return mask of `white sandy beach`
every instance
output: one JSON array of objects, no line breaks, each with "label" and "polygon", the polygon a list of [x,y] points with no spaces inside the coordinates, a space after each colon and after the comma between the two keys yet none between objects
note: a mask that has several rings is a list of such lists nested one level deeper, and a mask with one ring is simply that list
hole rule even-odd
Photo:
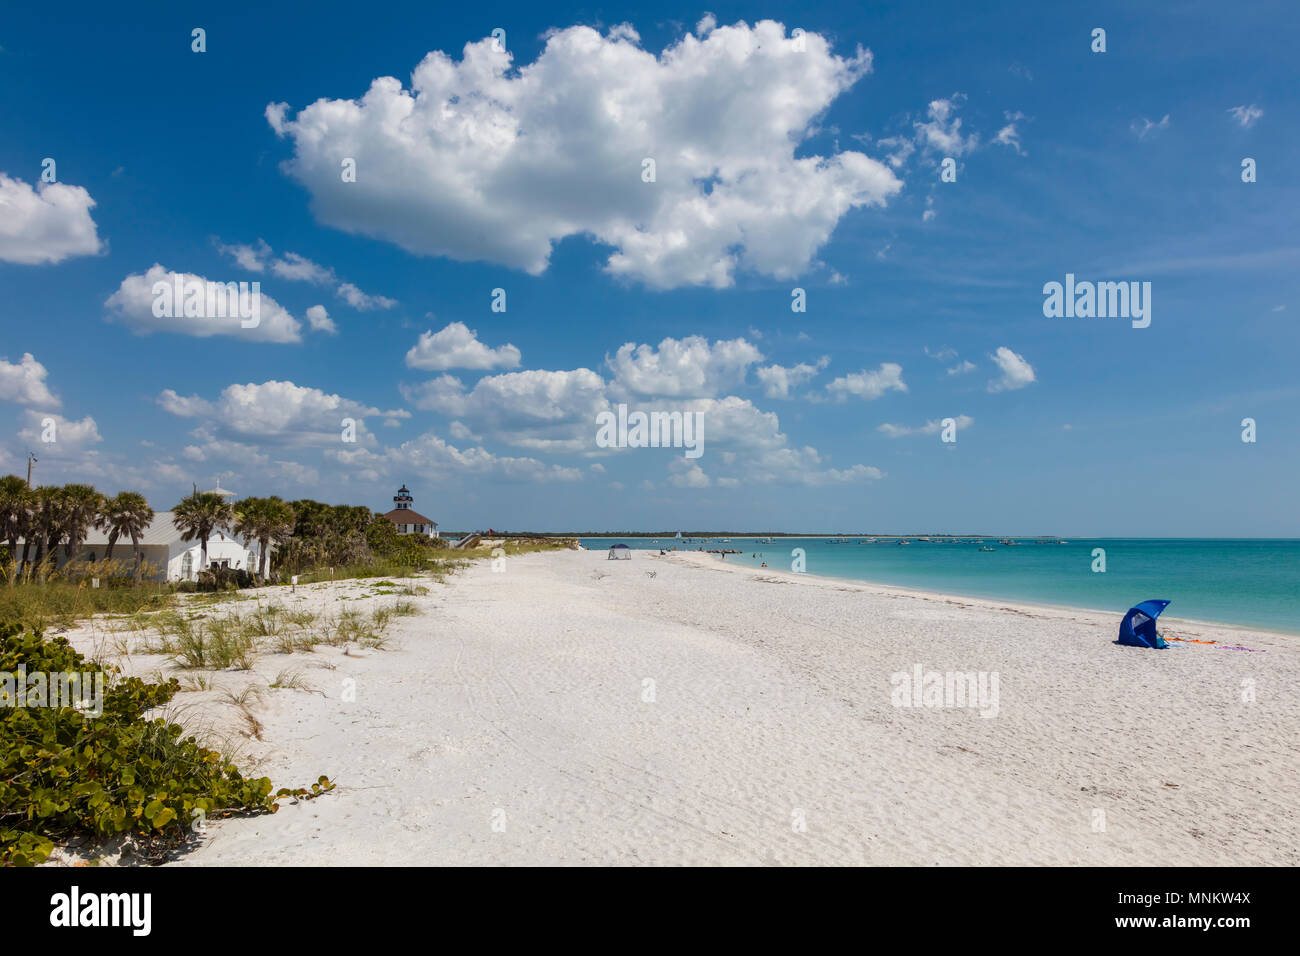
[{"label": "white sandy beach", "polygon": [[[299,671],[314,690],[269,690],[249,707],[263,726],[262,739],[245,741],[256,770],[282,787],[308,784],[324,772],[339,785],[332,794],[264,816],[215,822],[178,865],[497,864],[1296,865],[1300,857],[1300,651],[1288,636],[1169,621],[1171,633],[1255,650],[1189,643],[1154,652],[1113,645],[1120,616],[941,596],[722,564],[711,555],[635,552],[630,561],[607,561],[604,552],[574,551],[511,557],[503,574],[482,561],[413,599],[422,614],[395,620],[387,649],[264,655],[252,671],[216,675],[226,689],[269,683],[283,670]],[[996,672],[999,692],[996,717],[967,708],[895,707],[890,676],[919,666],[925,671]],[[319,608],[377,605],[372,581],[259,591],[261,599]],[[200,703],[185,720],[237,726],[233,706],[203,692],[178,695],[177,703]],[[72,635],[82,650],[105,645],[101,628]],[[150,673],[163,661],[133,654],[127,670]]]}]

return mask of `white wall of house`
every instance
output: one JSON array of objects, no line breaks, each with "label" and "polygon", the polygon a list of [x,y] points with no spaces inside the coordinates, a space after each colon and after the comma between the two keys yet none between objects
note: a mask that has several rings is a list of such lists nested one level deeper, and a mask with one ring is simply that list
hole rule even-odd
[{"label": "white wall of house", "polygon": [[[199,573],[203,569],[201,541],[188,542],[175,540],[166,545],[142,545],[141,550],[146,569],[155,572],[145,576],[154,580],[179,581],[183,580],[196,581]],[[221,532],[214,532],[208,543],[208,567],[223,565],[256,573],[261,548],[254,542],[247,545]],[[113,559],[131,565],[134,553],[129,541],[125,545],[119,540],[113,551]],[[82,560],[103,558],[106,548],[102,545],[84,547],[77,557]],[[60,548],[58,562],[60,567],[66,564]],[[274,548],[268,548],[268,571]]]},{"label": "white wall of house", "polygon": [[396,530],[400,534],[419,534],[434,538],[440,537],[435,525],[423,524],[395,523]]},{"label": "white wall of house", "polygon": [[[223,566],[256,572],[259,552],[256,542],[248,546],[228,536],[215,534],[208,542],[208,567]],[[167,562],[167,579],[172,581],[185,580],[197,580],[198,574],[202,569],[202,546],[200,542],[185,542],[177,541],[171,545]]]},{"label": "white wall of house", "polygon": [[[146,568],[146,577],[155,580],[196,580],[203,567],[201,542],[195,541],[182,541],[180,532],[174,528],[171,512],[159,512],[142,536],[141,551]],[[208,542],[208,567],[222,565],[236,569],[256,572],[260,555],[258,542],[244,542],[223,531],[214,531]],[[80,561],[104,559],[107,549],[107,537],[101,528],[92,529],[76,558]],[[118,538],[114,548],[113,559],[129,568],[134,558],[134,550],[130,540]],[[63,568],[68,562],[60,545],[55,552],[57,567]],[[274,548],[272,544],[268,549],[268,572]]]}]

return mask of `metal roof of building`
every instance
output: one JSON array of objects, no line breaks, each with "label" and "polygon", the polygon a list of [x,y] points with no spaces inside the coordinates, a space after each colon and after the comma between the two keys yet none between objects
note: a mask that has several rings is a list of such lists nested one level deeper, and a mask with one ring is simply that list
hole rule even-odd
[{"label": "metal roof of building", "polygon": [[[146,529],[140,539],[140,545],[168,545],[181,540],[182,534],[173,524],[173,511],[155,512],[155,518]],[[90,531],[84,542],[85,546],[106,546],[108,542],[108,531],[97,528]],[[213,532],[209,542],[222,540],[221,535],[228,539],[243,543],[243,539],[219,530]],[[118,539],[118,547],[125,543],[130,546],[130,537],[123,536]]]}]

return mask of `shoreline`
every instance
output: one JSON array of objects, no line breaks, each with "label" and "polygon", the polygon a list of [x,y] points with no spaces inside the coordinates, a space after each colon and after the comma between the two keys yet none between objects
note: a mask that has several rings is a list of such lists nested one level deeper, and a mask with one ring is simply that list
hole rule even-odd
[{"label": "shoreline", "polygon": [[[1005,607],[1010,605],[1022,610],[1055,611],[1113,617],[1117,627],[1126,610],[1110,610],[1065,604],[1036,602],[1021,598],[1004,598],[927,589],[856,578],[845,578],[808,572],[797,573],[770,568],[755,568],[737,563],[729,565],[712,554],[682,550],[666,554],[692,556],[692,562],[701,566],[737,572],[780,576],[789,583],[812,584],[819,580],[839,585],[858,586],[867,591],[896,592],[944,602],[979,602],[986,605]],[[1196,627],[1232,631],[1242,631],[1284,639],[1296,640],[1300,634],[1236,623],[1185,618],[1166,613],[1160,616],[1161,624],[1171,623]]]}]

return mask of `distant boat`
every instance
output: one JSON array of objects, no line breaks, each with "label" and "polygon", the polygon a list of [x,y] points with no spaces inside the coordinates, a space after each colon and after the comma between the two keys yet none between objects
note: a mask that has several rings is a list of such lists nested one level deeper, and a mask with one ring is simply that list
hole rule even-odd
[{"label": "distant boat", "polygon": [[898,541],[898,545],[908,545],[912,542],[905,538]]},{"label": "distant boat", "polygon": [[981,552],[994,552],[996,549],[990,546],[985,545],[980,547],[979,550]]}]

